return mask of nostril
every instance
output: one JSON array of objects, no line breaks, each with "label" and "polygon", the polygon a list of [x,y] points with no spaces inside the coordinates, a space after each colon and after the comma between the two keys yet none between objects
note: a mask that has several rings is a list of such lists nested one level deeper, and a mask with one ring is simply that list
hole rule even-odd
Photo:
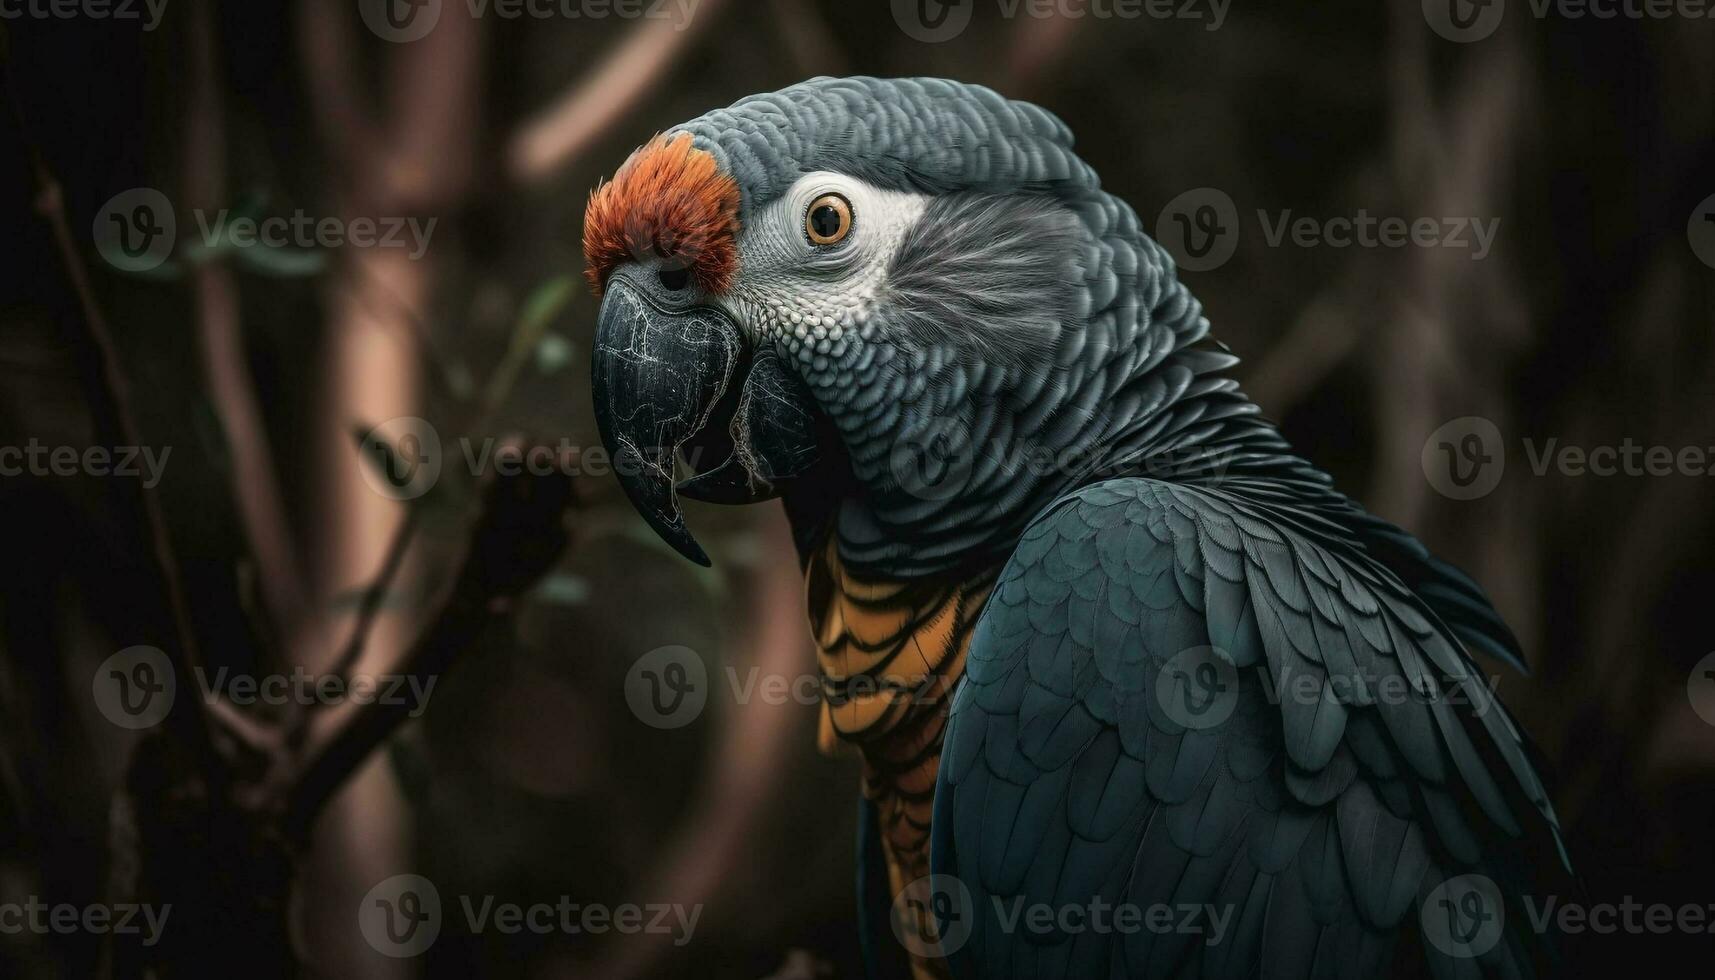
[{"label": "nostril", "polygon": [[686,288],[689,284],[690,274],[688,269],[681,268],[677,269],[660,269],[658,275],[661,283],[669,292],[677,292]]}]

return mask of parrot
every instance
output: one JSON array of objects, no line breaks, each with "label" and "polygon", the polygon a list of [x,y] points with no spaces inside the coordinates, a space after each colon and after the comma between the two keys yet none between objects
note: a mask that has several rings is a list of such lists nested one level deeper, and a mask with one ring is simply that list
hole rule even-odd
[{"label": "parrot", "polygon": [[1499,699],[1477,656],[1526,672],[1521,646],[1477,582],[1335,489],[1331,477],[1297,454],[1232,376],[1239,359],[1219,341],[1172,259],[1075,150],[1071,129],[1050,111],[978,85],[933,78],[822,77],[744,99],[656,133],[589,194],[582,232],[588,279],[599,301],[591,359],[594,416],[617,482],[652,531],[690,561],[711,564],[686,523],[682,500],[734,505],[780,500],[799,556],[820,684],[818,748],[861,760],[856,886],[864,972],[924,978],[1534,976],[1555,963],[1553,942],[1527,915],[1531,893],[1572,873],[1540,753]]}]

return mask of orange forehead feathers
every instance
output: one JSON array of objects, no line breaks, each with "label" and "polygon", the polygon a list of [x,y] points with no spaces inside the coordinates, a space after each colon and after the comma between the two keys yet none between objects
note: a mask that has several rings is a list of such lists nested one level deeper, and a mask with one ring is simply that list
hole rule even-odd
[{"label": "orange forehead feathers", "polygon": [[634,152],[609,181],[600,184],[590,195],[585,218],[583,241],[588,268],[586,274],[593,289],[599,296],[613,270],[625,262],[659,257],[670,267],[688,270],[700,291],[716,295],[729,289],[737,272],[738,186],[732,178],[721,171],[713,155],[694,146],[690,134],[682,132],[671,138],[659,134]]}]

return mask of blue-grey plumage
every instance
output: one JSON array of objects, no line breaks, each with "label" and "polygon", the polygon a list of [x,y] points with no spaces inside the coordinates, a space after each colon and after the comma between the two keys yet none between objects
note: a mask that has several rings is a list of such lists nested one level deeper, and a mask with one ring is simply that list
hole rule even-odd
[{"label": "blue-grey plumage", "polygon": [[[969,907],[939,910],[967,927],[946,963],[915,955],[916,971],[978,977],[1382,976],[1409,962],[1441,976],[1531,975],[1543,953],[1518,903],[1540,868],[1566,864],[1554,813],[1523,737],[1473,660],[1473,650],[1523,668],[1516,642],[1475,583],[1333,489],[1329,477],[1296,455],[1227,374],[1237,359],[1212,339],[1202,309],[1128,205],[1103,191],[1064,124],[1043,109],[954,81],[821,78],[708,113],[678,128],[737,185],[736,270],[705,294],[671,270],[708,257],[675,253],[674,241],[697,236],[650,211],[628,259],[594,260],[597,280],[631,283],[612,307],[633,319],[655,273],[668,291],[650,300],[664,317],[718,309],[755,362],[793,377],[771,407],[684,406],[683,363],[636,371],[635,331],[604,316],[596,358],[603,417],[656,417],[634,404],[669,383],[673,417],[706,416],[732,450],[716,475],[686,485],[734,502],[782,495],[810,569],[812,616],[827,669],[894,678],[913,657],[954,703],[842,701],[825,714],[823,731],[865,747],[868,837],[866,895],[897,894],[924,871],[955,879]],[[1202,928],[1035,928],[1007,913],[1092,908],[1209,909]],[[1496,893],[1490,933],[1435,937],[1448,888],[1475,875]],[[1187,664],[1219,681],[1223,717],[1205,725],[1170,706],[1188,693]],[[655,522],[694,547],[658,474],[627,488]],[[737,393],[737,367],[725,366],[715,387]],[[673,429],[667,453],[702,436]],[[620,445],[663,435],[616,432]]]}]

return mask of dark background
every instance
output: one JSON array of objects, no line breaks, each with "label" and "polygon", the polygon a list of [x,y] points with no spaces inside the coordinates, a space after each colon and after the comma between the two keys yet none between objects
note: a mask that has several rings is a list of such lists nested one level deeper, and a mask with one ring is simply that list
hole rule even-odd
[{"label": "dark background", "polygon": [[[817,74],[937,75],[984,83],[1045,105],[1070,123],[1082,153],[1152,229],[1164,204],[1185,190],[1213,186],[1235,200],[1244,230],[1230,262],[1187,275],[1253,397],[1343,488],[1482,580],[1523,642],[1534,676],[1503,675],[1499,692],[1542,747],[1589,900],[1714,903],[1715,733],[1691,708],[1715,689],[1692,670],[1715,646],[1708,623],[1715,576],[1709,477],[1534,474],[1524,444],[1715,446],[1715,273],[1694,251],[1686,228],[1715,182],[1715,20],[1537,17],[1515,0],[1492,37],[1456,44],[1432,33],[1418,3],[1234,3],[1219,30],[1192,19],[1004,16],[998,0],[977,0],[971,26],[944,44],[914,40],[884,3],[702,0],[683,31],[660,19],[472,17],[454,0],[427,38],[394,45],[366,30],[354,0],[170,0],[159,25],[34,17],[4,20],[8,112],[0,126],[0,445],[113,445],[123,417],[143,444],[173,449],[156,501],[172,550],[163,576],[135,479],[0,476],[0,900],[98,901],[139,860],[279,898],[306,976],[857,976],[852,870],[857,764],[816,754],[814,707],[735,702],[723,678],[698,721],[673,731],[646,726],[626,706],[625,671],[646,650],[684,643],[711,666],[797,675],[813,669],[798,579],[777,506],[692,513],[717,566],[703,573],[656,543],[606,477],[585,476],[566,555],[438,684],[432,709],[357,770],[293,860],[290,893],[246,881],[253,864],[131,841],[113,805],[140,738],[103,720],[89,694],[98,664],[120,648],[176,642],[162,581],[178,582],[204,663],[254,672],[330,664],[406,510],[365,481],[352,433],[394,416],[423,416],[440,432],[448,469],[377,618],[363,663],[383,671],[427,624],[466,533],[460,436],[596,446],[585,375],[595,304],[581,281],[580,219],[589,190],[652,133],[711,108]],[[105,201],[135,186],[161,190],[191,238],[191,211],[436,218],[430,249],[415,262],[383,248],[185,255],[148,274],[125,274],[100,258],[92,234]],[[422,959],[386,961],[363,945],[353,911],[374,883],[405,870],[433,879],[451,912],[461,894],[500,900],[704,903],[694,939],[472,935],[454,922]],[[1479,261],[1453,249],[1269,246],[1254,213],[1349,217],[1362,207],[1375,216],[1499,218],[1495,250]],[[1465,415],[1494,421],[1509,456],[1495,492],[1464,502],[1436,493],[1420,462],[1430,432]],[[0,976],[83,977],[105,968],[91,936],[0,936]],[[1665,951],[1710,953],[1709,936],[1667,936],[1648,946],[1602,943],[1575,970],[1682,974]],[[239,941],[207,951],[220,976],[250,972],[279,951]]]}]

